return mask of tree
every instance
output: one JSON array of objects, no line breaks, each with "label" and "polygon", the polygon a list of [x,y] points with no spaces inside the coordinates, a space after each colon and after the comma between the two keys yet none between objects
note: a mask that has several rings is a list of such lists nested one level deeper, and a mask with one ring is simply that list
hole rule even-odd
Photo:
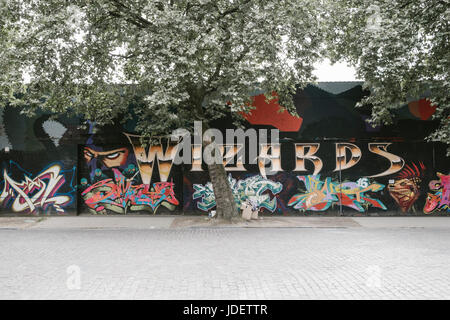
[{"label": "tree", "polygon": [[[277,92],[280,105],[296,115],[291,95],[296,85],[304,85],[312,79],[313,64],[319,56],[321,36],[320,28],[321,6],[318,1],[296,0],[172,0],[168,1],[150,0],[5,0],[2,8],[1,59],[1,103],[25,107],[25,112],[31,113],[39,107],[57,113],[76,113],[99,124],[109,123],[116,116],[126,111],[130,100],[139,95],[142,103],[135,110],[138,117],[137,131],[144,135],[168,134],[174,128],[191,128],[194,120],[202,121],[205,129],[212,120],[231,112],[236,118],[240,117],[238,111],[249,111],[250,92],[260,91],[268,93]],[[208,166],[216,198],[218,214],[229,217],[238,214],[222,163]],[[24,76],[30,80],[24,85]]]},{"label": "tree", "polygon": [[[358,76],[365,81],[365,87],[370,89],[371,94],[360,102],[359,105],[372,105],[371,123],[376,124],[391,124],[393,120],[392,111],[410,101],[418,99],[426,95],[431,104],[437,107],[433,118],[440,121],[440,127],[427,138],[450,144],[450,79],[449,75],[450,65],[450,2],[446,0],[344,0],[335,2],[328,2],[327,33],[328,53],[334,62],[343,59],[356,66]],[[450,155],[450,146],[447,153]]]}]

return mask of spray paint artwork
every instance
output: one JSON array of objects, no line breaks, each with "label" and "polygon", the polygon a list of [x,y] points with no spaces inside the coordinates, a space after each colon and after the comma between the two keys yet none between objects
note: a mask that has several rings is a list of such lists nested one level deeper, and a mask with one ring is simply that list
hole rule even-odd
[{"label": "spray paint artwork", "polygon": [[450,175],[445,175],[441,173],[436,173],[439,179],[430,181],[429,186],[431,192],[429,192],[426,201],[423,211],[426,214],[430,214],[438,211],[443,212],[450,211]]},{"label": "spray paint artwork", "polygon": [[289,201],[287,205],[302,211],[324,211],[335,205],[343,204],[342,205],[356,210],[360,212],[365,212],[369,206],[386,210],[387,208],[380,200],[372,198],[367,194],[370,192],[377,192],[383,190],[384,185],[377,183],[370,183],[367,178],[361,178],[355,182],[345,182],[341,183],[332,181],[330,177],[325,178],[325,180],[321,180],[320,175],[297,176],[298,180],[302,182],[307,190],[303,193],[294,195]]},{"label": "spray paint artwork", "polygon": [[94,213],[107,214],[106,210],[110,210],[117,213],[125,214],[129,211],[139,211],[144,210],[156,213],[156,211],[161,205],[173,210],[179,203],[174,194],[172,182],[158,182],[151,185],[147,184],[132,185],[132,179],[127,179],[119,170],[114,168],[113,171],[116,179],[107,179],[97,182],[91,186],[89,186],[83,191],[82,195],[88,208]]},{"label": "spray paint artwork", "polygon": [[[72,197],[71,192],[68,194],[57,193],[59,189],[66,183],[65,172],[61,170],[61,166],[58,164],[51,165],[33,178],[31,174],[22,169],[18,164],[12,162],[12,165],[16,166],[23,172],[24,176],[23,180],[19,181],[14,180],[5,169],[3,173],[3,190],[0,196],[0,204],[7,208],[11,208],[12,212],[23,213],[32,213],[37,214],[41,209],[44,213],[48,208],[53,207],[59,213],[64,213],[64,207],[72,202]],[[72,181],[75,175],[75,167],[71,170],[72,178],[69,182],[71,187]],[[72,192],[75,190],[72,188]]]},{"label": "spray paint artwork", "polygon": [[416,211],[413,206],[415,202],[416,202],[420,195],[420,185],[425,169],[424,163],[420,162],[417,166],[414,162],[410,165],[406,165],[404,169],[397,175],[397,179],[394,180],[394,182],[388,185],[389,194],[393,198],[400,208],[402,212],[408,212],[412,207],[412,211]]},{"label": "spray paint artwork", "polygon": [[[280,193],[283,187],[281,183],[270,180],[258,175],[252,176],[245,179],[239,180],[234,179],[230,173],[228,180],[232,190],[236,204],[240,207],[247,199],[256,209],[264,208],[273,213],[277,207],[277,198],[274,196],[272,198],[268,192],[269,191],[274,195]],[[200,184],[194,184],[193,186],[195,191],[193,194],[193,199],[202,199],[197,202],[197,207],[203,211],[208,211],[216,206],[215,196],[213,190],[212,183],[209,182],[204,185]]]},{"label": "spray paint artwork", "polygon": [[[168,182],[171,166],[167,167],[164,156],[164,149],[161,145],[144,147],[141,143],[140,137],[121,132],[120,127],[110,127],[106,126],[95,132],[93,123],[89,130],[89,136],[82,150],[85,166],[90,176],[81,179],[80,183],[82,191],[81,195],[85,204],[91,213],[98,214],[106,214],[110,212],[121,214],[126,214],[130,212],[148,211],[154,214],[162,206],[172,211],[180,204],[175,195],[173,182]],[[151,182],[155,161],[158,166],[159,182]],[[109,143],[108,139],[115,143]]]}]

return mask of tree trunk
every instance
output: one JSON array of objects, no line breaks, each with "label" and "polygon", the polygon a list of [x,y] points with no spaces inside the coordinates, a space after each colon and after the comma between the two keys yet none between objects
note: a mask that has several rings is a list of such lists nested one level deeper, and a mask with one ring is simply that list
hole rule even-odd
[{"label": "tree trunk", "polygon": [[[207,165],[215,197],[216,205],[216,212],[218,217],[230,220],[239,217],[239,212],[230,186],[225,168],[221,160],[220,163],[210,164]],[[205,118],[202,105],[205,96],[199,95],[195,100],[195,94],[191,94],[191,96],[197,117],[200,120]],[[203,140],[203,135],[210,125],[206,121],[202,121],[202,143],[204,148],[214,142],[208,139],[208,141]]]},{"label": "tree trunk", "polygon": [[[212,161],[216,158],[216,152],[219,152],[216,145],[211,155],[207,152],[204,156],[204,160],[206,160],[207,166],[215,197],[217,216],[229,220],[239,217],[239,213],[230,184],[229,185],[227,174],[223,162],[223,158],[221,154],[216,161]],[[207,141],[203,140],[203,147],[210,145],[215,143],[210,140]]]},{"label": "tree trunk", "polygon": [[223,164],[211,164],[213,165],[208,165],[208,169],[212,184],[216,202],[216,209],[218,217],[221,217],[225,219],[230,220],[239,216],[238,208],[234,199],[233,193],[231,189],[225,169]]}]

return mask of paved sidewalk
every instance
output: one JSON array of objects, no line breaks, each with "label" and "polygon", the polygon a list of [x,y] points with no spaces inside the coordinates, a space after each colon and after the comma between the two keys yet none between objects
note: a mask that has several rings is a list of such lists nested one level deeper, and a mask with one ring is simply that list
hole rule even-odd
[{"label": "paved sidewalk", "polygon": [[72,216],[68,217],[49,217],[29,227],[35,229],[165,229],[170,227],[175,217],[155,216],[146,217],[140,216]]},{"label": "paved sidewalk", "polygon": [[0,217],[0,229],[170,229],[221,227],[225,228],[450,228],[450,217],[441,217],[437,216],[429,217],[314,217],[264,217],[258,220],[231,222],[211,220],[203,216],[95,216],[83,215],[83,216],[19,217]]},{"label": "paved sidewalk", "polygon": [[439,228],[374,228],[351,227],[347,228],[229,228],[133,229],[56,229],[32,228],[0,230],[0,299],[450,299],[450,254],[448,247],[450,240],[450,230]]},{"label": "paved sidewalk", "polygon": [[450,217],[446,216],[408,217],[399,217],[353,217],[352,220],[359,224],[361,227],[370,228],[450,228]]}]

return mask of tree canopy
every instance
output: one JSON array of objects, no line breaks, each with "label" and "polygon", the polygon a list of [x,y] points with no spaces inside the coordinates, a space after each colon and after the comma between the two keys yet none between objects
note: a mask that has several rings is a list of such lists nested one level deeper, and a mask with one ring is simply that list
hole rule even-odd
[{"label": "tree canopy", "polygon": [[[105,123],[126,110],[129,101],[139,95],[141,101],[134,110],[138,117],[137,130],[143,133],[167,133],[171,128],[192,126],[194,120],[209,121],[231,111],[235,117],[240,117],[236,111],[249,109],[250,93],[260,91],[267,93],[277,92],[281,105],[295,114],[291,94],[297,85],[303,85],[312,80],[313,63],[318,59],[321,46],[320,9],[317,2],[303,0],[261,1],[239,0],[175,0],[169,1],[147,0],[7,0],[3,8],[2,33],[1,74],[2,101],[15,105],[26,105],[28,113],[39,107],[59,113],[73,111],[101,124]],[[30,82],[23,86],[24,74]]]},{"label": "tree canopy", "polygon": [[295,115],[291,94],[297,85],[301,86],[313,80],[313,63],[326,55],[333,61],[346,60],[357,68],[357,73],[371,92],[359,105],[372,105],[372,123],[393,123],[392,111],[410,101],[426,96],[437,108],[433,117],[440,120],[440,127],[429,139],[450,143],[449,93],[449,27],[450,13],[448,0],[320,0],[314,1],[300,0],[74,0],[5,0],[0,3],[0,103],[26,107],[23,112],[31,113],[38,107],[58,113],[74,112],[100,124],[105,123],[127,110],[130,100],[140,98],[134,110],[138,118],[137,132],[163,134],[174,128],[192,126],[193,120],[200,120],[205,123],[229,113],[237,119],[241,116],[237,111],[249,109],[250,93],[263,92],[269,97],[275,91],[278,95],[280,104]]},{"label": "tree canopy", "polygon": [[365,85],[372,93],[360,102],[360,106],[370,104],[372,108],[372,123],[377,124],[383,123],[390,124],[394,121],[392,111],[410,101],[425,97],[437,108],[433,117],[440,120],[440,127],[429,138],[436,141],[440,141],[450,144],[450,76],[450,2],[446,0],[343,0],[334,2],[327,2],[327,35],[328,53],[334,61],[345,59],[357,68],[357,75],[365,81]]}]

